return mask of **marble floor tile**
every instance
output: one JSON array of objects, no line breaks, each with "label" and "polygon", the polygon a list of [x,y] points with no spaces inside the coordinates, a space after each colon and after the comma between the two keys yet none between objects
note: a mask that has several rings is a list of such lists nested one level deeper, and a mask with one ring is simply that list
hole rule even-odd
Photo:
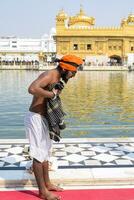
[{"label": "marble floor tile", "polygon": [[[128,141],[128,140],[122,142],[118,139],[115,143],[114,140],[110,140],[108,143],[108,139],[103,141],[99,142],[99,139],[93,139],[93,142],[89,139],[78,140],[74,139],[69,139],[65,140],[65,138],[62,143],[54,143],[53,146],[52,155],[57,159],[58,167],[60,168],[61,167],[66,169],[70,167],[72,169],[73,165],[76,169],[76,167],[83,168],[102,167],[109,166],[117,168],[118,167],[123,167],[130,166],[130,167],[134,166],[134,144],[133,140]],[[29,144],[25,142],[26,143],[19,141],[17,144],[17,140],[12,140],[12,142],[4,143],[0,143],[0,170],[7,169],[7,167],[11,169],[11,170],[15,168],[16,169],[20,170],[25,167],[26,167],[28,162],[32,162],[28,152],[29,148]]]}]

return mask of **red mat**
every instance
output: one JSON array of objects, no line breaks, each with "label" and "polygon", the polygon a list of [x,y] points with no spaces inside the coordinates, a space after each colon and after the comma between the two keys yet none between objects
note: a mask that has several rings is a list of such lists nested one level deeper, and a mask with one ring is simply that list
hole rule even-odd
[{"label": "red mat", "polygon": [[[61,196],[61,200],[134,200],[134,189],[92,189],[88,190],[66,190],[62,192],[57,192],[55,193]],[[26,191],[0,191],[0,200],[38,200],[41,198],[38,198],[38,192],[36,191],[28,191],[24,190]]]}]

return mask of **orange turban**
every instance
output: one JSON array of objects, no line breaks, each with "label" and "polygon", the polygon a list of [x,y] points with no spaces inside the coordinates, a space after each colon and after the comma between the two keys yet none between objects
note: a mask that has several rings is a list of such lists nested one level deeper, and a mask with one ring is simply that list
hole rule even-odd
[{"label": "orange turban", "polygon": [[83,64],[83,60],[81,58],[74,55],[66,55],[62,57],[59,61],[60,67],[69,71],[77,71],[77,68],[81,65]]}]

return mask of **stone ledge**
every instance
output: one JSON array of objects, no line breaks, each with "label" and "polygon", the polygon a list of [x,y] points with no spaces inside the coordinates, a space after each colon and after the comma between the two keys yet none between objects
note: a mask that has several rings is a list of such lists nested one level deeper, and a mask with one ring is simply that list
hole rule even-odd
[{"label": "stone ledge", "polygon": [[[63,186],[77,186],[81,185],[90,186],[105,186],[103,185],[109,186],[130,185],[134,185],[134,169],[127,168],[123,169],[118,169],[118,170],[111,168],[107,168],[107,173],[102,175],[100,170],[100,175],[91,169],[78,170],[58,170],[54,172],[50,172],[50,177],[53,183],[62,185]],[[1,170],[0,173],[0,177],[1,175],[0,184],[0,188],[4,188],[25,187],[34,187],[36,186],[36,182],[34,176],[29,174],[24,171],[19,171],[17,174],[16,171],[9,171],[10,176],[10,180],[7,175],[4,179],[4,174]],[[118,171],[119,171],[118,176],[116,176],[117,172]]]}]

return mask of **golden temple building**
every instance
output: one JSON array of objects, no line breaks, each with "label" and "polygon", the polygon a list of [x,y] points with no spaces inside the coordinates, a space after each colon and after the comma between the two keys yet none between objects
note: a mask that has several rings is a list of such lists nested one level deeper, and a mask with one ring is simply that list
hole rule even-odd
[{"label": "golden temple building", "polygon": [[129,55],[134,55],[134,15],[130,14],[127,19],[122,19],[119,27],[95,27],[95,17],[88,17],[81,6],[79,13],[74,16],[68,16],[63,9],[60,11],[56,17],[56,35],[55,35],[57,54],[59,55],[70,54],[74,54],[83,58],[84,59],[90,58],[94,58],[98,59],[101,57],[109,59],[111,61],[115,61],[119,64],[126,63]]}]

